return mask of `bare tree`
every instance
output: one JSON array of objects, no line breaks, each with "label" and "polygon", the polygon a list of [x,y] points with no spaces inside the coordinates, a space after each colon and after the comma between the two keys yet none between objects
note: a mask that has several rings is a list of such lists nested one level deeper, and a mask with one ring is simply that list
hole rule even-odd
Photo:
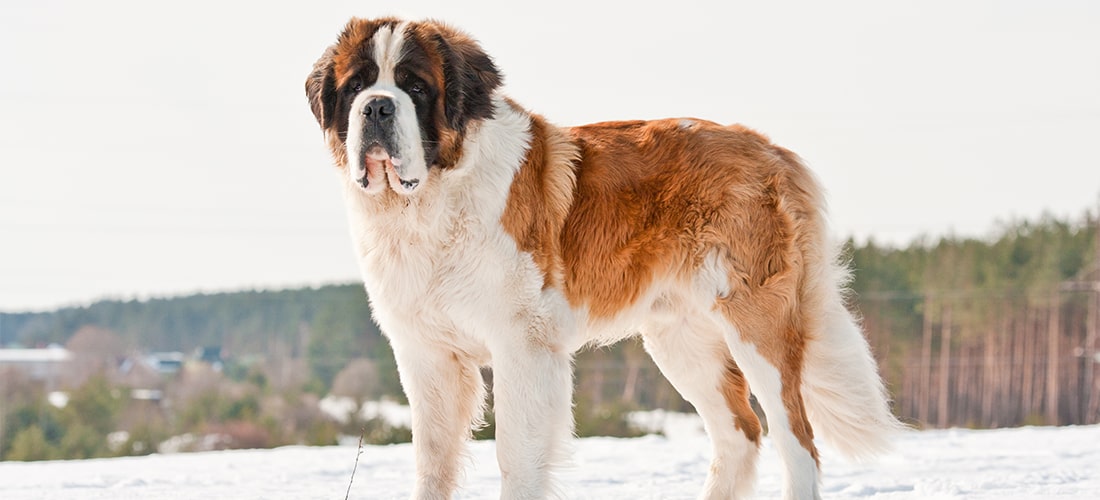
[{"label": "bare tree", "polygon": [[63,382],[70,387],[76,387],[81,385],[94,374],[101,373],[109,375],[113,373],[119,361],[126,353],[126,346],[118,336],[109,330],[94,326],[83,326],[76,331],[66,344],[66,348],[72,353],[72,358],[63,375]]},{"label": "bare tree", "polygon": [[378,380],[379,370],[376,363],[372,360],[364,358],[357,358],[348,363],[334,378],[331,393],[337,396],[354,398],[358,403],[377,397],[380,387]]}]

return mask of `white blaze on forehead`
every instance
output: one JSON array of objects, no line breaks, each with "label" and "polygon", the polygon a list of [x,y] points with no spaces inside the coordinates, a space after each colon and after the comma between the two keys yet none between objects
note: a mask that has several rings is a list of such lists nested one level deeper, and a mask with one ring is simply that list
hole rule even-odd
[{"label": "white blaze on forehead", "polygon": [[409,24],[407,21],[396,25],[380,27],[372,38],[374,50],[374,59],[379,69],[378,83],[395,84],[395,67],[401,60],[405,38],[405,32]]}]

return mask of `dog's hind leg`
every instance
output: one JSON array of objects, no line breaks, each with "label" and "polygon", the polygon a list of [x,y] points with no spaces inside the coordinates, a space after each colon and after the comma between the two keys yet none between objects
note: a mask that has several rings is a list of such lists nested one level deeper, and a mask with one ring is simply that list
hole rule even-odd
[{"label": "dog's hind leg", "polygon": [[651,323],[642,330],[646,349],[666,377],[679,393],[695,407],[712,442],[714,454],[701,499],[734,499],[751,494],[755,478],[755,467],[760,443],[761,425],[749,403],[747,384],[729,353],[721,332],[707,321],[683,319],[670,322]]},{"label": "dog's hind leg", "polygon": [[460,477],[466,442],[470,439],[473,424],[481,419],[484,411],[485,387],[478,365],[475,361],[461,354],[438,346],[394,341],[393,346],[402,385],[410,403],[412,415],[412,432],[416,461],[416,487],[411,498],[419,500],[451,498]]},{"label": "dog's hind leg", "polygon": [[[730,314],[731,320],[726,329],[726,340],[734,359],[742,370],[768,419],[769,433],[785,465],[783,495],[788,500],[807,500],[820,498],[818,455],[813,440],[813,432],[806,413],[801,391],[801,382],[805,342],[804,334],[788,316],[780,312],[774,317],[764,314],[749,317]],[[781,311],[777,308],[766,309],[772,312]],[[731,312],[735,307],[726,309],[727,315]]]}]

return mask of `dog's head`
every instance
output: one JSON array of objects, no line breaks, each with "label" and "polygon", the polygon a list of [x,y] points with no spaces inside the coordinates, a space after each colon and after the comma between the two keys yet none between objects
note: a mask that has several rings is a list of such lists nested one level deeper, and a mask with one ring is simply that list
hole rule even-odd
[{"label": "dog's head", "polygon": [[410,194],[418,190],[427,179],[430,168],[448,169],[458,161],[466,129],[474,121],[490,118],[493,111],[492,94],[501,83],[501,75],[485,52],[467,35],[438,22],[408,22],[392,18],[372,20],[351,19],[335,44],[329,47],[315,64],[305,86],[312,110],[325,135],[336,162],[366,193],[379,193],[389,187],[399,194]]}]

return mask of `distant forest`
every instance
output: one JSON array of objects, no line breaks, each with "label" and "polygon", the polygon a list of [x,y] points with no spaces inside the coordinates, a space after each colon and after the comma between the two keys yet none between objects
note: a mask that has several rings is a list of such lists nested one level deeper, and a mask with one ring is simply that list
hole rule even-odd
[{"label": "distant forest", "polygon": [[[992,237],[921,240],[903,248],[848,241],[846,251],[854,272],[851,307],[858,311],[895,400],[895,412],[917,425],[993,427],[1032,423],[1077,424],[1100,422],[1100,340],[1100,239],[1094,214],[1073,221],[1051,217],[1006,224]],[[331,386],[334,377],[353,359],[368,358],[379,368],[378,391],[401,398],[391,352],[372,320],[362,285],[350,284],[312,289],[214,294],[143,301],[108,301],[46,313],[0,314],[0,339],[6,345],[38,346],[65,342],[81,327],[90,325],[109,330],[135,351],[192,351],[201,347],[220,347],[226,360],[305,359],[318,393]],[[628,341],[618,345],[584,352],[577,358],[577,395],[590,402],[690,410],[654,367],[638,342]]]},{"label": "distant forest", "polygon": [[[220,348],[223,358],[229,361],[272,359],[276,358],[307,359],[313,374],[324,387],[331,385],[335,374],[351,361],[358,358],[379,359],[393,366],[392,353],[371,317],[364,288],[359,283],[279,291],[255,291],[198,295],[142,301],[101,301],[86,307],[67,308],[47,313],[0,314],[0,336],[6,345],[16,343],[30,347],[64,343],[83,326],[96,326],[112,332],[130,349],[148,352],[163,351],[180,351],[187,353],[204,348]],[[393,373],[389,390],[399,396],[400,390]]]},{"label": "distant forest", "polygon": [[1027,424],[1080,424],[1100,422],[1100,247],[1096,215],[1090,214],[1075,222],[1046,217],[1038,221],[1008,224],[991,239],[950,238],[916,243],[905,249],[882,248],[872,243],[849,246],[855,271],[853,304],[862,313],[865,329],[896,400],[896,410],[901,416],[928,426],[1000,427]]}]

